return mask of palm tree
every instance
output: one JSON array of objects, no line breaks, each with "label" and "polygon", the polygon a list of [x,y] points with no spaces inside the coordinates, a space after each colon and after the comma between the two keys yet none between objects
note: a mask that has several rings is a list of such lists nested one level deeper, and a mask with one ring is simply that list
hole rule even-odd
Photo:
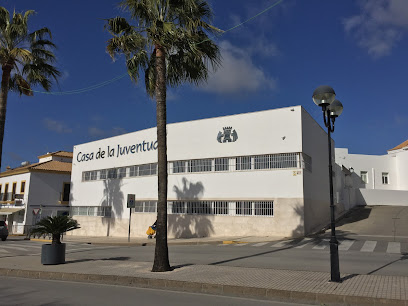
[{"label": "palm tree", "polygon": [[32,96],[33,92],[30,86],[39,85],[49,92],[51,85],[51,79],[57,80],[60,73],[52,64],[55,60],[55,56],[52,51],[56,46],[50,41],[52,32],[47,28],[42,28],[31,33],[28,32],[28,18],[36,12],[30,10],[23,13],[25,14],[13,12],[11,20],[9,11],[5,7],[0,7],[0,63],[2,70],[0,101],[0,166],[1,168],[1,161],[6,115],[8,92],[11,90],[25,95]]},{"label": "palm tree", "polygon": [[40,220],[31,231],[30,235],[45,235],[52,234],[52,245],[61,244],[61,235],[66,232],[79,228],[78,222],[70,217],[65,215],[61,215],[52,217],[49,216]]},{"label": "palm tree", "polygon": [[135,25],[131,25],[124,17],[117,17],[108,19],[105,27],[113,37],[107,42],[107,51],[114,60],[117,55],[124,54],[128,73],[133,81],[137,82],[140,76],[139,72],[144,72],[146,92],[156,99],[157,135],[158,147],[158,192],[157,215],[157,230],[154,262],[152,272],[158,272],[171,270],[168,256],[167,233],[167,169],[166,110],[166,89],[168,85],[174,87],[185,82],[197,84],[207,79],[209,68],[215,69],[220,63],[220,55],[218,47],[209,39],[207,33],[216,33],[221,31],[209,24],[212,17],[212,11],[206,1],[202,0],[126,0],[121,2],[121,8],[130,13],[131,19],[135,21]]}]

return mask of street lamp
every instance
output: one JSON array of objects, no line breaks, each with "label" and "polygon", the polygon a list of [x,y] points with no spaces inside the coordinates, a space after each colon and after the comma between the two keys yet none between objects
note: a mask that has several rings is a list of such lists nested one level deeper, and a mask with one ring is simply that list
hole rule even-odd
[{"label": "street lamp", "polygon": [[335,232],[335,211],[333,195],[333,182],[332,159],[331,135],[334,131],[334,127],[335,119],[342,113],[343,109],[342,103],[338,100],[335,100],[335,91],[330,86],[324,85],[315,89],[312,96],[314,103],[322,108],[324,121],[328,131],[329,168],[330,199],[331,227],[330,252],[331,276],[331,282],[341,282],[339,267],[338,243]]}]

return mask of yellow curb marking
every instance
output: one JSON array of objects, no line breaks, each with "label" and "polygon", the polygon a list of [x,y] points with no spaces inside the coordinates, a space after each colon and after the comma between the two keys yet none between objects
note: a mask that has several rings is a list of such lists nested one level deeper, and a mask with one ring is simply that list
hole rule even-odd
[{"label": "yellow curb marking", "polygon": [[223,241],[223,244],[244,244],[249,242],[239,241]]},{"label": "yellow curb marking", "polygon": [[52,242],[52,240],[42,239],[31,238],[30,240],[32,241],[45,242]]}]

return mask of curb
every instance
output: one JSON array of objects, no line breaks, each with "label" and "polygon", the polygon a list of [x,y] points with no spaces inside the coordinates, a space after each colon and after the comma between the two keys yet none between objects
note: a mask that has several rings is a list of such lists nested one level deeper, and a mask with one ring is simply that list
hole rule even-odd
[{"label": "curb", "polygon": [[[155,240],[151,241],[141,242],[99,242],[81,241],[69,240],[65,240],[61,242],[79,243],[95,245],[101,245],[122,246],[155,246],[156,244]],[[202,242],[198,241],[194,242],[176,242],[168,241],[168,245],[170,246],[175,245],[207,245],[222,244],[225,242],[223,241],[212,241]],[[32,239],[30,240],[37,241],[39,240]]]},{"label": "curb", "polygon": [[114,275],[103,275],[72,273],[23,270],[0,268],[0,276],[27,278],[35,279],[56,280],[104,284],[134,287],[160,289],[198,293],[256,298],[286,302],[307,303],[351,305],[383,305],[387,304],[397,306],[408,306],[408,301],[402,300],[378,298],[359,296],[352,296],[305,292],[263,288],[229,285],[214,284],[152,278],[134,277]]},{"label": "curb", "polygon": [[52,242],[52,240],[48,239],[44,239],[34,238],[30,238],[30,241],[45,242]]}]

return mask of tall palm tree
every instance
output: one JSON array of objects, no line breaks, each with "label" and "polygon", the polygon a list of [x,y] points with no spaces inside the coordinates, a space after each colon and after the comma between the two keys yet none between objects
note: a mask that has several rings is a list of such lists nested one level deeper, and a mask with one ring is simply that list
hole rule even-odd
[{"label": "tall palm tree", "polygon": [[60,73],[52,64],[56,61],[53,52],[55,45],[50,41],[51,37],[51,31],[47,28],[42,28],[30,33],[28,31],[28,18],[35,13],[32,9],[23,13],[19,13],[13,12],[11,20],[9,11],[5,7],[0,7],[0,63],[2,70],[0,101],[0,166],[1,168],[1,161],[6,115],[8,93],[10,90],[15,91],[22,95],[32,96],[33,92],[31,86],[39,85],[49,92],[51,85],[51,79],[57,80]]},{"label": "tall palm tree", "polygon": [[185,82],[197,84],[207,79],[210,67],[214,70],[220,63],[220,55],[218,47],[209,38],[207,33],[216,33],[221,31],[210,25],[212,11],[206,1],[202,0],[126,0],[121,2],[121,7],[129,13],[135,25],[130,24],[124,17],[117,17],[108,19],[105,28],[114,36],[107,42],[107,51],[114,60],[117,55],[124,54],[126,61],[127,71],[133,81],[137,82],[140,76],[139,72],[144,72],[146,92],[156,99],[156,106],[158,153],[158,192],[157,215],[157,230],[154,263],[151,271],[155,272],[171,270],[168,256],[167,233],[167,161],[166,118],[166,89],[168,85],[174,87]]}]

